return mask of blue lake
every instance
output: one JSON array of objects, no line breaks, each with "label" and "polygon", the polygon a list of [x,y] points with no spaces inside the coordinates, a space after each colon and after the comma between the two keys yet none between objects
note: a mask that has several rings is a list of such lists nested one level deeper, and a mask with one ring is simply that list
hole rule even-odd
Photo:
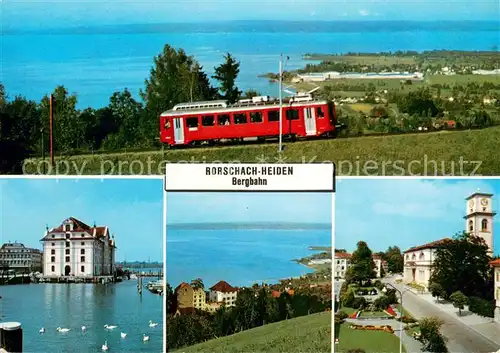
[{"label": "blue lake", "polygon": [[241,63],[238,85],[243,89],[256,89],[262,93],[274,96],[278,94],[277,86],[257,76],[267,72],[277,72],[280,52],[290,57],[285,69],[301,68],[306,62],[301,59],[307,53],[377,52],[381,51],[450,49],[461,50],[489,50],[498,45],[498,23],[486,22],[428,23],[424,22],[296,22],[287,23],[258,21],[249,24],[233,23],[222,23],[212,26],[205,24],[151,26],[145,25],[116,27],[110,26],[103,29],[63,30],[56,33],[35,32],[31,33],[6,32],[0,38],[3,55],[0,79],[11,97],[20,94],[37,101],[50,92],[58,85],[65,85],[70,92],[77,94],[79,107],[93,106],[97,108],[106,105],[113,92],[129,88],[136,97],[149,74],[154,58],[167,43],[177,48],[184,48],[187,53],[196,57],[210,76],[213,72],[213,68],[221,62],[225,53],[231,52]]},{"label": "blue lake", "polygon": [[325,229],[298,229],[294,230],[280,229],[219,229],[215,230],[201,229],[177,229],[173,227],[167,227],[167,270],[166,274],[167,280],[172,286],[176,286],[183,281],[188,282],[195,278],[202,278],[207,288],[213,285],[220,280],[224,280],[235,286],[249,286],[257,282],[272,283],[284,278],[296,277],[312,271],[306,267],[291,260],[305,257],[315,252],[308,250],[309,246],[331,246],[331,230]]}]

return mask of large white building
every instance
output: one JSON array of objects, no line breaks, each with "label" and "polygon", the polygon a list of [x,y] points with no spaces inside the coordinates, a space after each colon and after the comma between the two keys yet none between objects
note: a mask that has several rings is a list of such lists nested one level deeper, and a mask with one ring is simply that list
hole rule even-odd
[{"label": "large white building", "polygon": [[[334,279],[337,280],[344,279],[347,271],[350,265],[350,260],[353,254],[342,251],[336,251],[334,257]],[[374,254],[372,256],[375,266],[376,277],[378,278],[382,277],[382,268],[387,274],[387,262],[383,260],[380,256]]]},{"label": "large white building", "polygon": [[110,234],[108,227],[104,226],[96,226],[95,224],[91,227],[77,219],[71,217],[63,221],[61,225],[50,230],[47,228],[45,235],[42,239],[44,252],[43,271],[45,277],[53,277],[70,276],[81,277],[110,276],[114,274],[115,266],[115,245],[114,238]]},{"label": "large white building", "polygon": [[42,271],[42,254],[40,250],[32,248],[27,248],[24,244],[13,242],[14,243],[9,242],[2,245],[0,249],[0,267],[7,268],[16,272],[31,272]]},{"label": "large white building", "polygon": [[224,281],[220,281],[210,288],[209,297],[209,301],[219,303],[224,303],[228,307],[236,306],[235,305],[237,297],[238,289],[233,287]]},{"label": "large white building", "polygon": [[[494,249],[493,238],[493,218],[495,214],[492,209],[492,194],[487,194],[477,192],[466,198],[466,203],[465,228],[467,232],[476,236],[484,239],[489,249],[488,253],[491,255]],[[450,238],[445,238],[426,244],[410,248],[404,252],[404,281],[408,283],[415,283],[423,287],[427,290],[431,274],[431,270],[435,257],[436,249],[450,241]]]},{"label": "large white building", "polygon": [[491,262],[490,261],[490,265],[494,267],[494,292],[496,304],[495,312],[494,313],[494,317],[496,322],[500,323],[500,259],[498,259]]}]

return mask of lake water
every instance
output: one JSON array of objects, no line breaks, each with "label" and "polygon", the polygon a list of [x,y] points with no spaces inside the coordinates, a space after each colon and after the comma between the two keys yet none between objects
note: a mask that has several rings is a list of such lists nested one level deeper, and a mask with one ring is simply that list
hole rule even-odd
[{"label": "lake water", "polygon": [[234,286],[249,286],[254,283],[263,281],[269,283],[276,282],[280,279],[300,276],[312,270],[291,260],[309,256],[315,252],[308,250],[309,246],[331,246],[331,230],[325,229],[305,229],[295,230],[273,229],[241,229],[237,230],[221,229],[214,230],[200,229],[176,229],[172,226],[167,228],[167,281],[175,287],[183,281],[188,282],[197,277],[203,278],[206,289],[223,280]]},{"label": "lake water", "polygon": [[[163,297],[156,295],[144,290],[141,297],[137,292],[136,281],[131,280],[111,285],[75,284],[37,284],[0,286],[0,321],[16,321],[22,324],[24,336],[23,341],[24,352],[56,352],[73,353],[102,352],[101,347],[107,339],[109,352],[149,352],[160,353],[163,349]],[[119,326],[115,330],[108,331],[103,328],[105,324]],[[70,328],[71,332],[61,333],[56,331],[57,327]],[[149,328],[149,320],[159,323],[156,328]],[[143,342],[143,333],[150,336],[149,342]],[[127,338],[121,339],[120,332],[127,333]],[[45,328],[45,334],[38,333],[41,327]],[[87,332],[80,331],[83,325],[87,327]]]},{"label": "lake water", "polygon": [[376,52],[380,51],[449,49],[462,50],[489,50],[498,45],[498,22],[379,22],[375,21],[357,22],[301,22],[257,21],[240,23],[140,25],[136,26],[114,26],[61,31],[54,33],[26,33],[6,32],[0,38],[3,54],[0,78],[11,98],[19,93],[37,101],[50,92],[58,85],[65,85],[69,91],[77,93],[79,107],[92,106],[96,108],[107,104],[112,93],[128,87],[137,98],[152,65],[154,56],[158,54],[166,43],[178,48],[184,48],[189,55],[194,55],[210,76],[213,72],[213,68],[221,62],[226,51],[232,53],[241,63],[238,85],[243,89],[255,89],[264,94],[278,96],[277,87],[258,75],[269,72],[278,72],[279,53],[283,53],[291,58],[284,69],[296,69],[304,66],[303,55],[309,53]]}]

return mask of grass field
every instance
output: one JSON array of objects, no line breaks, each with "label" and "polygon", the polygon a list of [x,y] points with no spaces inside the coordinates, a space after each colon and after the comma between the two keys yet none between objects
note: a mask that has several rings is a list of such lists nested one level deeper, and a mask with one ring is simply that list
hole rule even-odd
[{"label": "grass field", "polygon": [[[449,131],[431,133],[316,140],[285,143],[285,150],[280,154],[277,150],[277,144],[266,144],[173,150],[130,153],[120,153],[96,155],[84,155],[69,157],[58,157],[52,169],[46,169],[45,173],[64,175],[163,175],[166,162],[176,163],[237,162],[280,163],[296,162],[303,163],[336,162],[337,175],[359,175],[368,176],[395,175],[399,176],[418,175],[495,175],[500,175],[500,160],[493,152],[500,144],[500,126],[481,130]],[[25,174],[43,173],[43,164],[47,168],[48,160],[42,163],[41,159],[27,159],[24,165]]]},{"label": "grass field", "polygon": [[229,352],[233,353],[240,352],[244,353],[249,352],[315,352],[322,353],[331,352],[331,313],[320,313],[266,325],[229,336],[209,341],[189,347],[182,348],[176,352],[192,353],[199,352],[215,352],[222,353]]},{"label": "grass field", "polygon": [[[387,353],[395,353],[399,352],[399,339],[393,334],[387,332],[379,331],[355,330],[349,328],[348,322],[340,325],[340,332],[338,338],[339,342],[335,347],[335,352],[337,353],[346,352],[347,350],[356,348],[365,350],[366,353],[378,353],[382,352]],[[403,352],[407,352],[406,351],[403,346]]]}]

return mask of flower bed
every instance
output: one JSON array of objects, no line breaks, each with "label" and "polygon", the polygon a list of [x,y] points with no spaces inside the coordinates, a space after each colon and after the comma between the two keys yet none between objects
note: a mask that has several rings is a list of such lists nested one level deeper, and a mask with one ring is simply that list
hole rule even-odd
[{"label": "flower bed", "polygon": [[394,310],[390,305],[385,311],[388,315],[393,316],[397,316],[396,312]]},{"label": "flower bed", "polygon": [[353,319],[357,319],[360,315],[361,314],[361,310],[357,310],[359,311],[356,311],[349,315],[349,318]]},{"label": "flower bed", "polygon": [[395,332],[394,331],[391,326],[387,325],[377,326],[372,325],[368,325],[362,326],[364,325],[357,325],[353,324],[349,326],[350,328],[355,330],[382,331],[387,332],[392,334]]}]

